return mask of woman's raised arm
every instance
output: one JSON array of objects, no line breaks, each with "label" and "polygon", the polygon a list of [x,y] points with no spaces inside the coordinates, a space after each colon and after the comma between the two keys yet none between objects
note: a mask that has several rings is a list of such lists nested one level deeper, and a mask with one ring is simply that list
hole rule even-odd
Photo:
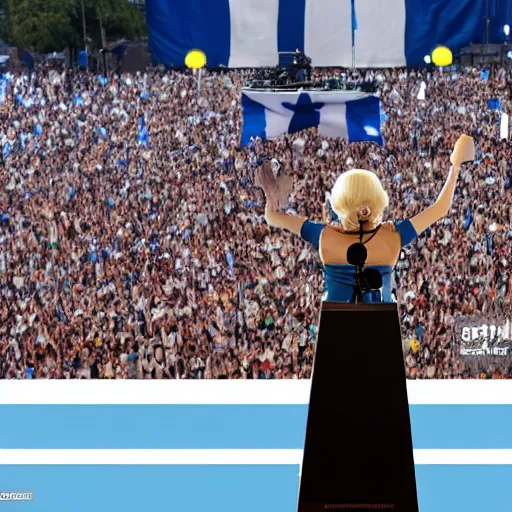
[{"label": "woman's raised arm", "polygon": [[286,204],[288,197],[293,185],[293,177],[286,175],[276,178],[270,166],[268,159],[259,170],[257,174],[257,184],[262,187],[266,197],[265,218],[266,222],[272,227],[285,229],[296,234],[300,234],[302,226],[307,219],[302,217],[281,213],[277,210]]},{"label": "woman's raised arm", "polygon": [[466,162],[474,160],[475,154],[474,140],[470,137],[466,135],[462,135],[458,140],[450,159],[452,164],[446,181],[435,203],[411,219],[411,222],[415,229],[418,235],[440,219],[447,215],[451,206],[458,177],[461,165]]},{"label": "woman's raised arm", "polygon": [[307,219],[303,217],[281,213],[273,210],[267,199],[265,211],[265,219],[269,226],[279,228],[285,229],[292,232],[296,234],[300,234],[302,226]]}]

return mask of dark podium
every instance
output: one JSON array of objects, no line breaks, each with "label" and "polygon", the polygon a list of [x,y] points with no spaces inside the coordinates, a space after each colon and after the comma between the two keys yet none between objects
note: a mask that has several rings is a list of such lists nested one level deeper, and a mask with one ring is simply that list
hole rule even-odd
[{"label": "dark podium", "polygon": [[309,410],[299,493],[298,512],[317,512],[329,510],[359,511],[364,510],[393,510],[397,512],[418,512],[418,506],[409,411],[399,318],[396,303],[360,304],[324,302],[321,311],[317,346],[314,361]]}]

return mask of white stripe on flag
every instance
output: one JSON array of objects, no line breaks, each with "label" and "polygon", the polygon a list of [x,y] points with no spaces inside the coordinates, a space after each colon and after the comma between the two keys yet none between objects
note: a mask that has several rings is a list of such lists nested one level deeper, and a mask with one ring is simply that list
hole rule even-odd
[{"label": "white stripe on flag", "polygon": [[[291,119],[293,116],[293,112],[277,112],[272,110],[266,109],[265,111],[266,127],[265,131],[267,139],[274,139],[283,135],[287,133],[289,128]],[[295,103],[297,100],[291,100]]]},{"label": "white stripe on flag", "polygon": [[319,134],[326,137],[336,138],[341,137],[348,139],[348,133],[346,115],[346,104],[330,104],[323,107],[320,112],[320,117]]},{"label": "white stripe on flag", "polygon": [[305,17],[305,52],[312,60],[313,66],[333,66],[350,67],[352,59],[351,5],[350,0],[306,0]]},{"label": "white stripe on flag", "polygon": [[282,102],[288,102],[292,104],[296,104],[299,97],[300,93],[296,92],[266,92],[244,91],[244,94],[258,103],[265,107],[266,133],[266,137],[269,139],[275,138],[287,132],[294,112],[282,106]]},{"label": "white stripe on flag", "polygon": [[[302,465],[303,450],[297,449],[150,449],[0,449],[0,465],[131,465],[136,464],[145,465]],[[416,449],[414,453],[414,462],[418,465],[512,465],[512,449]]]},{"label": "white stripe on flag", "polygon": [[230,0],[231,43],[229,67],[249,67],[274,66],[278,64],[278,24],[279,0]]},{"label": "white stripe on flag", "polygon": [[361,68],[368,67],[400,67],[406,65],[405,50],[405,25],[406,21],[405,0],[355,0],[355,6],[358,25],[358,29],[355,33],[355,56],[356,66]]}]

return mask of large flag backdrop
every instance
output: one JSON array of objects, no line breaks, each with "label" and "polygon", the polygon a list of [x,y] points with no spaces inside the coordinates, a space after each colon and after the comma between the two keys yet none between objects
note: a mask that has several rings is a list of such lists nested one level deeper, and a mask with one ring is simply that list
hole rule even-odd
[{"label": "large flag backdrop", "polygon": [[350,142],[361,141],[370,141],[383,144],[380,127],[380,102],[378,98],[370,94],[358,92],[324,91],[301,91],[297,92],[279,91],[259,91],[245,88],[242,92],[243,124],[241,145],[249,144],[252,138],[272,139],[284,134],[296,133],[308,128],[318,127],[320,135],[335,138],[344,138]]},{"label": "large flag backdrop", "polygon": [[350,67],[352,63],[352,49],[353,23],[357,19],[357,29],[354,34],[356,67],[382,67],[423,66],[425,57],[437,45],[446,45],[455,52],[472,42],[484,42],[486,12],[490,17],[490,42],[502,42],[504,38],[502,29],[505,24],[512,25],[512,0],[352,0],[258,0],[147,0],[147,16],[150,32],[150,42],[154,61],[173,66],[183,66],[186,54],[192,49],[199,48],[206,53],[209,67],[265,67],[278,65],[278,52],[289,52],[299,48],[311,57],[314,66],[333,66]]}]

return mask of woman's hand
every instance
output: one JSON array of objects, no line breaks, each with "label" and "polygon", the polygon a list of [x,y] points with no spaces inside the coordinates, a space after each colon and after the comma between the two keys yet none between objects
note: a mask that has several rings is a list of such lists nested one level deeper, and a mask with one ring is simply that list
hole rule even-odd
[{"label": "woman's hand", "polygon": [[288,201],[288,197],[293,187],[293,177],[289,175],[283,175],[278,178],[276,178],[272,169],[270,161],[266,160],[256,174],[256,184],[262,187],[267,200],[267,207],[273,210],[278,210],[286,205]]},{"label": "woman's hand", "polygon": [[454,167],[460,167],[463,163],[475,160],[475,150],[474,139],[471,137],[466,135],[462,135],[458,140],[455,145],[455,147],[451,155],[450,160]]},{"label": "woman's hand", "polygon": [[262,187],[267,202],[266,207],[276,211],[277,207],[276,186],[275,177],[271,168],[270,160],[266,160],[262,165],[256,172],[255,181],[256,186]]}]

